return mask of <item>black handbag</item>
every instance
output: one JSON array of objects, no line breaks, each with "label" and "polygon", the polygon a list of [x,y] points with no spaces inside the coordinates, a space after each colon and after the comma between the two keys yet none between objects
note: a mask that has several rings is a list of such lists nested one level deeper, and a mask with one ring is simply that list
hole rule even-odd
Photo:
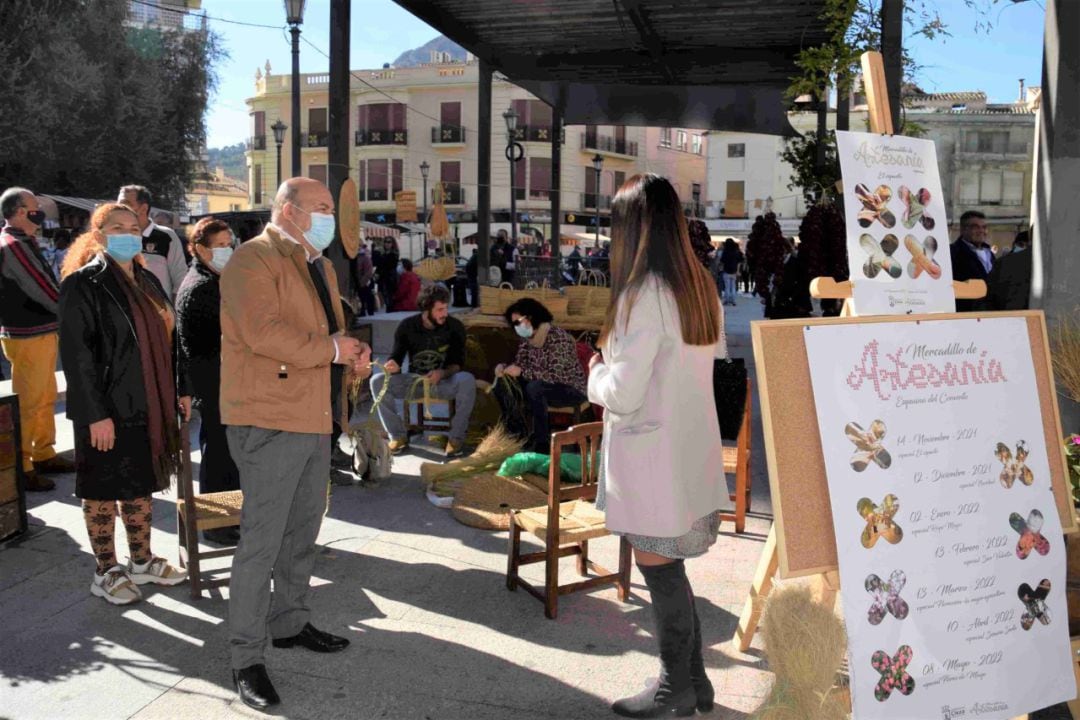
[{"label": "black handbag", "polygon": [[744,360],[740,358],[714,359],[713,378],[713,387],[715,403],[722,439],[736,440],[743,420],[747,391],[748,372]]}]

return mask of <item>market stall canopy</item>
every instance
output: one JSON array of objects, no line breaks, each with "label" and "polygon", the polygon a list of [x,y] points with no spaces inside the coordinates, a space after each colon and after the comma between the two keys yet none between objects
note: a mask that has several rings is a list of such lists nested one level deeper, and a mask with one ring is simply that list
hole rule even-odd
[{"label": "market stall canopy", "polygon": [[400,231],[394,228],[368,221],[362,221],[362,227],[365,239],[380,238],[384,238],[388,237],[397,239],[400,235]]},{"label": "market stall canopy", "polygon": [[563,100],[565,124],[610,124],[682,127],[788,135],[795,134],[787,120],[783,94],[798,71],[794,63],[799,50],[825,43],[828,31],[821,17],[827,0],[785,0],[781,3],[740,0],[497,0],[395,0],[400,5],[553,107]]}]

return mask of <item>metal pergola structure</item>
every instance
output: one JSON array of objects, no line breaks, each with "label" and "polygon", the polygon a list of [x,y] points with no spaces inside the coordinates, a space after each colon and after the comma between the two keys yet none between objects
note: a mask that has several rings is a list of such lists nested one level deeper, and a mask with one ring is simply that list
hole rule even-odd
[{"label": "metal pergola structure", "polygon": [[[788,0],[770,3],[747,0],[421,0],[394,0],[399,4],[480,59],[478,205],[481,264],[487,265],[490,207],[491,125],[491,72],[497,72],[551,105],[554,124],[606,124],[670,126],[794,135],[786,117],[784,93],[796,72],[795,59],[800,49],[819,45],[828,38],[822,16],[825,0]],[[561,182],[561,132],[552,132],[552,183],[557,189]],[[552,239],[560,237],[561,198],[552,193]]]},{"label": "metal pergola structure", "polygon": [[[828,36],[821,14],[827,0],[677,0],[395,0],[399,5],[475,55],[480,62],[477,195],[481,263],[487,268],[491,202],[492,75],[495,71],[548,103],[553,109],[553,124],[608,124],[670,126],[794,135],[786,117],[784,93],[797,70],[794,60],[800,50],[822,44]],[[335,194],[348,174],[348,117],[350,0],[331,0],[329,185]],[[552,132],[552,182],[560,187],[561,132]],[[552,193],[552,239],[560,236],[561,197]]]}]

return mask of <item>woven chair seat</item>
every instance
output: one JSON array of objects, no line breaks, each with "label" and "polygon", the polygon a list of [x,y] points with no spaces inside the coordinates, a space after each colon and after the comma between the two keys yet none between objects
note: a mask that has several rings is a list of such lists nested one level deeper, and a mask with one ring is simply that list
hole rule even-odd
[{"label": "woven chair seat", "polygon": [[725,473],[732,474],[736,472],[738,465],[738,449],[734,446],[723,446],[723,464]]},{"label": "woven chair seat", "polygon": [[[194,495],[196,528],[200,530],[211,529],[238,525],[243,501],[242,491],[236,490]],[[185,505],[181,502],[178,507],[180,514],[184,515],[186,511]]]},{"label": "woven chair seat", "polygon": [[[593,502],[574,500],[560,504],[558,545],[575,543],[606,536],[610,534],[605,525],[605,513],[596,509]],[[521,528],[545,541],[548,524],[548,509],[545,505],[517,511],[514,515],[514,520]]]}]

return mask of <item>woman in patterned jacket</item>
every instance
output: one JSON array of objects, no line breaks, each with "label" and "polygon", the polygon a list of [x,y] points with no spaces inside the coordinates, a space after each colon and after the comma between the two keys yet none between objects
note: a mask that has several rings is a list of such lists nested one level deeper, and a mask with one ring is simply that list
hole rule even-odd
[{"label": "woman in patterned jacket", "polygon": [[[521,339],[514,363],[496,366],[496,394],[503,411],[504,423],[509,431],[523,437],[528,435],[524,419],[531,416],[532,426],[528,450],[548,454],[550,447],[548,408],[552,406],[573,406],[586,401],[587,383],[586,375],[578,356],[576,342],[568,332],[553,325],[553,315],[543,304],[533,298],[522,298],[508,307],[504,314],[507,322]],[[517,384],[518,391],[513,390],[511,383]],[[504,376],[511,382],[499,382]]]}]

